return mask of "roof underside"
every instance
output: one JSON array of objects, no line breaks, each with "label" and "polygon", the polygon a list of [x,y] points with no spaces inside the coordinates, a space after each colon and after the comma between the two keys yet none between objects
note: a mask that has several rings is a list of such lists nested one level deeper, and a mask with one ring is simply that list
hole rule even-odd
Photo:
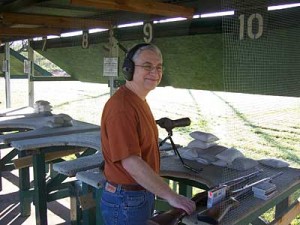
[{"label": "roof underside", "polygon": [[192,18],[198,7],[199,1],[189,1],[185,0],[177,1],[147,1],[125,0],[121,1],[113,0],[106,0],[102,1],[92,0],[47,0],[5,0],[0,2],[1,23],[0,26],[0,38],[1,42],[5,42],[14,40],[25,39],[36,36],[59,35],[62,33],[80,30],[85,30],[95,28],[111,28],[121,24],[125,24],[140,21],[151,21],[164,18],[173,17],[181,17]]},{"label": "roof underside", "polygon": [[[118,25],[141,21],[151,21],[176,17],[184,17],[190,19],[197,14],[220,11],[225,8],[230,10],[230,4],[224,4],[225,0],[155,0],[104,0],[100,1],[96,0],[0,0],[0,43],[18,40],[51,35],[59,35],[63,33],[81,30],[86,30],[94,28],[112,28]],[[266,4],[270,5],[288,3],[292,3],[292,0],[271,0],[267,1],[254,1],[243,3],[244,8],[246,3],[248,8],[252,4]]]}]

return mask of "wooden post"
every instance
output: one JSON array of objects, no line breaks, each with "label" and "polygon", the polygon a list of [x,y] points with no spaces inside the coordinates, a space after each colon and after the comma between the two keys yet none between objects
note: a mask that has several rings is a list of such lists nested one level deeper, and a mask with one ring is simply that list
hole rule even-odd
[{"label": "wooden post", "polygon": [[[109,32],[109,57],[118,57],[118,49],[117,40],[114,36],[113,29],[112,27]],[[110,91],[110,96],[111,96],[115,93],[116,89],[114,86],[114,83],[115,77],[111,76],[109,77]]]},{"label": "wooden post", "polygon": [[47,219],[47,193],[45,192],[46,188],[45,173],[45,154],[41,151],[43,150],[37,150],[37,151],[33,156],[33,161],[34,181],[34,197],[36,220],[36,225],[46,225],[48,224]]},{"label": "wooden post", "polygon": [[30,40],[28,40],[28,58],[30,63],[30,67],[28,75],[28,105],[31,107],[33,107],[34,103],[34,84],[32,80],[31,82],[31,77],[35,76],[34,75],[34,52],[30,45]]},{"label": "wooden post", "polygon": [[10,81],[10,49],[9,44],[7,41],[5,44],[5,61],[3,63],[5,68],[2,69],[5,71],[5,82],[6,104],[6,108],[10,108],[11,106],[11,98]]},{"label": "wooden post", "polygon": [[[30,216],[31,214],[31,208],[32,196],[30,192],[30,177],[29,168],[27,167],[28,168],[23,168],[19,169],[19,186],[20,192],[19,190],[20,202],[20,210],[21,216]],[[20,151],[18,157],[20,158],[25,157],[26,153],[24,151]]]}]

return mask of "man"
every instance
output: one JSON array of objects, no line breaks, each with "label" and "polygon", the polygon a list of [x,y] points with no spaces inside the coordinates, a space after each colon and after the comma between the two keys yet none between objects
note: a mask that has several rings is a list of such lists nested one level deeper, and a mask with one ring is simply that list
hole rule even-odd
[{"label": "man", "polygon": [[146,101],[146,97],[151,90],[155,89],[162,79],[162,56],[160,51],[154,44],[140,44],[133,47],[126,56],[123,66],[123,70],[126,80],[125,85],[121,86],[113,96],[109,99],[104,108],[101,123],[101,138],[103,155],[105,160],[104,174],[107,180],[102,196],[101,203],[101,209],[104,221],[106,225],[144,225],[152,215],[154,208],[154,196],[156,195],[166,200],[171,206],[185,210],[190,215],[195,209],[195,203],[189,199],[174,192],[163,180],[159,175],[160,161],[160,156],[158,146],[158,130],[151,111]]}]

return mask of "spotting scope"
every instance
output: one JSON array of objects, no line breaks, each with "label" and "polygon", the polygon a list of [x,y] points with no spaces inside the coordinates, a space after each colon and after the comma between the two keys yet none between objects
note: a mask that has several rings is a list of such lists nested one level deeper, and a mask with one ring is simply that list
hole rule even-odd
[{"label": "spotting scope", "polygon": [[168,118],[165,117],[158,120],[156,120],[156,122],[160,127],[165,129],[169,132],[173,130],[171,129],[178,127],[182,127],[189,126],[191,122],[190,118],[187,117],[178,119],[176,120],[172,120]]}]

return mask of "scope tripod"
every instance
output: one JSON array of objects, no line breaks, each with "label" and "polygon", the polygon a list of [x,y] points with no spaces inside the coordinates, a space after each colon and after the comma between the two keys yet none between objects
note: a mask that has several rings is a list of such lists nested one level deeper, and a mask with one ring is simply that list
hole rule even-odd
[{"label": "scope tripod", "polygon": [[173,151],[174,149],[175,155],[177,155],[178,156],[183,166],[188,169],[196,173],[200,173],[203,169],[202,168],[198,169],[196,169],[192,167],[185,163],[183,159],[178,151],[178,150],[172,138],[173,133],[171,128],[171,130],[167,130],[168,134],[168,136],[159,143],[159,146],[161,146],[168,140],[169,140],[172,146]]}]

